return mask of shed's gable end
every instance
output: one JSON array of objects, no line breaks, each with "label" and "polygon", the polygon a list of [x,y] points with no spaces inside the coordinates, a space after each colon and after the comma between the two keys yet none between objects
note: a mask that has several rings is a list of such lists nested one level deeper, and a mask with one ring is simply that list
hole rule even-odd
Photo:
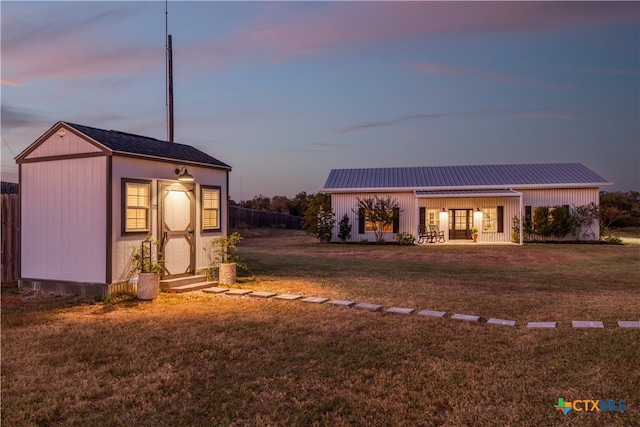
[{"label": "shed's gable end", "polygon": [[54,159],[58,159],[76,157],[86,157],[108,155],[110,154],[110,150],[62,122],[59,122],[31,145],[16,158],[17,163],[21,163]]}]

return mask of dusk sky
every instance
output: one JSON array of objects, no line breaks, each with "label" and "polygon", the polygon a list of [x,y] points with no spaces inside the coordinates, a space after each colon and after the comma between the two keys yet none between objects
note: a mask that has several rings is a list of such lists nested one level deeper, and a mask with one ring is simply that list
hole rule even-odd
[{"label": "dusk sky", "polygon": [[[236,200],[319,191],[332,168],[349,168],[566,162],[581,162],[616,185],[607,191],[640,191],[640,2],[193,2],[169,1],[168,8],[174,55],[175,141],[194,146],[232,166],[230,196]],[[165,96],[165,2],[1,2],[1,80],[2,180],[18,181],[14,158],[59,120],[167,139]]]}]

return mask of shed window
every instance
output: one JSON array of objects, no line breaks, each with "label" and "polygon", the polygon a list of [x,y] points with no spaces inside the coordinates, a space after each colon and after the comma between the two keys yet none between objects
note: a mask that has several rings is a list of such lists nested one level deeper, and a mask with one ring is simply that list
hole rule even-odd
[{"label": "shed window", "polygon": [[202,231],[215,231],[220,230],[220,194],[221,192],[220,187],[208,187],[202,186],[201,189],[202,223]]},{"label": "shed window", "polygon": [[124,181],[124,204],[124,232],[129,233],[145,232],[146,233],[150,231],[150,214],[151,192],[151,183],[146,181],[145,182],[135,181]]}]

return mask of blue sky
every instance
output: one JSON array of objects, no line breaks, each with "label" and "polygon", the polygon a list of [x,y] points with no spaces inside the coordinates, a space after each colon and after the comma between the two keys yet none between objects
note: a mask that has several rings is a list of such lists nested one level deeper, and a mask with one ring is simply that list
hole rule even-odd
[{"label": "blue sky", "polygon": [[[616,185],[608,190],[640,190],[640,2],[583,2],[168,2],[174,53],[175,142],[190,144],[231,165],[231,197],[236,200],[319,191],[332,168],[567,162],[581,162]],[[166,139],[165,74],[165,2],[1,2],[2,180],[18,180],[13,158],[59,120]]]}]

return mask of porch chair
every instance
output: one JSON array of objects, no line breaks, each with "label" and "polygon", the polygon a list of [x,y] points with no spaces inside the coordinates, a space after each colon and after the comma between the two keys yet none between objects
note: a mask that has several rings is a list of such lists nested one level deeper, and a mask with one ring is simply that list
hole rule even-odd
[{"label": "porch chair", "polygon": [[429,227],[432,240],[433,243],[438,242],[442,243],[445,242],[445,236],[444,231],[440,231],[438,225],[432,224]]}]

